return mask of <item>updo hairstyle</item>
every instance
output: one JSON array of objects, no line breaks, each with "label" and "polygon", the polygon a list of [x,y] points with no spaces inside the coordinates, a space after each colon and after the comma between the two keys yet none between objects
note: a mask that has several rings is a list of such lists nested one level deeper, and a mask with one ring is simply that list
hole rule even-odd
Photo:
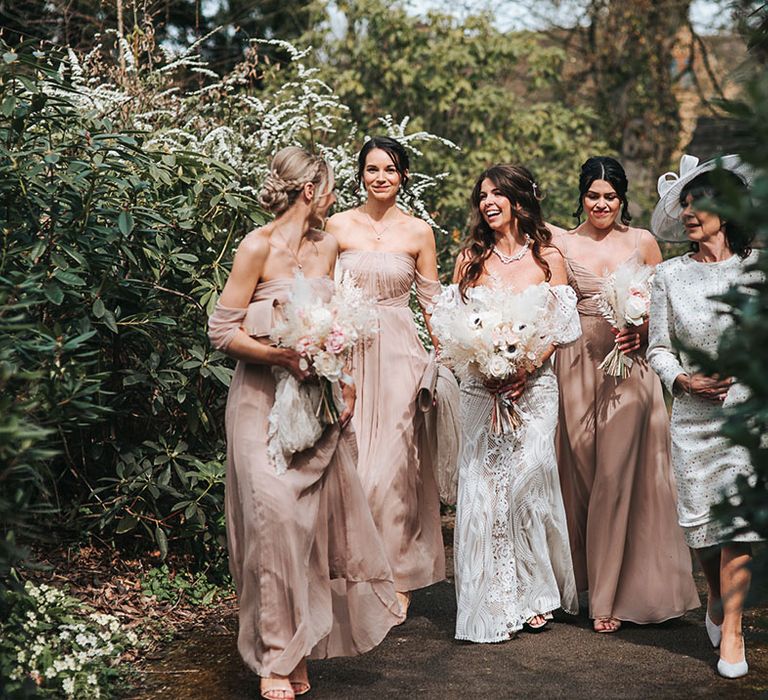
[{"label": "updo hairstyle", "polygon": [[299,147],[289,145],[276,153],[271,162],[270,171],[263,184],[258,198],[261,206],[267,211],[279,216],[290,208],[296,201],[305,184],[312,183],[316,185],[316,196],[327,191],[331,176],[331,171],[325,160],[318,155],[314,155]]},{"label": "updo hairstyle", "polygon": [[583,211],[583,199],[593,183],[597,180],[604,180],[612,186],[622,203],[622,208],[620,217],[622,224],[628,225],[632,217],[628,210],[628,200],[627,196],[628,186],[628,179],[622,166],[616,159],[606,156],[594,156],[587,159],[582,166],[579,179],[579,200],[578,207],[573,216],[580,222]]}]

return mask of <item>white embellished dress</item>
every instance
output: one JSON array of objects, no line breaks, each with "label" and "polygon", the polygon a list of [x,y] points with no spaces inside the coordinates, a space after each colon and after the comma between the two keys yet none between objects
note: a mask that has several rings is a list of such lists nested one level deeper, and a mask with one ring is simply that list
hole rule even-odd
[{"label": "white embellished dress", "polygon": [[[757,259],[754,251],[746,260],[735,255],[721,262],[709,263],[698,262],[689,254],[671,259],[657,266],[652,291],[647,359],[671,393],[677,375],[697,373],[697,367],[686,354],[677,350],[677,344],[710,353],[715,353],[721,335],[731,323],[730,316],[722,313],[727,307],[711,298],[725,293],[731,285],[747,283],[750,274],[744,268]],[[728,541],[748,541],[758,539],[753,532],[732,537],[712,516],[709,509],[721,500],[723,492],[731,490],[738,474],[748,475],[752,471],[747,450],[731,444],[720,432],[722,425],[721,404],[692,395],[682,394],[674,397],[671,420],[672,463],[678,491],[678,518],[688,545],[693,548],[704,548]],[[729,391],[725,403],[737,401],[741,387],[734,385]]]},{"label": "white embellished dress", "polygon": [[[462,448],[460,456],[454,549],[457,604],[456,638],[476,642],[499,642],[510,638],[529,618],[561,608],[570,613],[577,613],[578,604],[563,503],[558,476],[554,441],[558,412],[558,387],[550,360],[528,379],[526,390],[514,405],[522,423],[513,433],[495,435],[490,431],[493,397],[479,380],[462,381],[461,389]],[[556,344],[573,342],[581,334],[575,294],[569,286],[559,285],[550,288],[551,295],[547,315]]]}]

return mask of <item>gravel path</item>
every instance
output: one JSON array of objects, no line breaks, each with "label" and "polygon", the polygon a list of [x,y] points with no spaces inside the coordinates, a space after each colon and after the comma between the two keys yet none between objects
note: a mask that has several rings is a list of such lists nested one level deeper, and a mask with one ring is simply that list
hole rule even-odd
[{"label": "gravel path", "polygon": [[[704,628],[702,608],[680,619],[657,625],[641,626],[626,624],[618,634],[594,634],[585,615],[574,617],[560,615],[549,628],[536,634],[523,633],[508,642],[496,644],[471,644],[453,640],[455,601],[452,580],[415,593],[407,622],[391,631],[379,648],[358,658],[310,662],[310,676],[314,687],[307,700],[412,697],[432,699],[485,697],[494,698],[538,697],[593,698],[739,698],[768,697],[768,607],[751,607],[745,624],[750,674],[744,679],[729,682],[715,675],[716,653],[710,646]],[[236,618],[231,613],[223,622],[201,626],[171,643],[159,658],[146,662],[139,671],[141,686],[124,697],[157,700],[242,700],[258,698],[258,679],[242,665],[236,650]]]}]

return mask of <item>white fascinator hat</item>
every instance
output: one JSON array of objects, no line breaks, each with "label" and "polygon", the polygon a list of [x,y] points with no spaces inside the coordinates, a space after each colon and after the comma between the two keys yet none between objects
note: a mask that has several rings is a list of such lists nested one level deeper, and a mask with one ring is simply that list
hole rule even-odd
[{"label": "white fascinator hat", "polygon": [[667,172],[659,177],[657,183],[657,190],[660,198],[651,216],[651,229],[655,237],[662,241],[673,242],[681,242],[688,239],[681,221],[682,206],[680,204],[680,195],[685,185],[702,173],[713,170],[717,167],[734,172],[742,178],[747,185],[752,181],[752,171],[735,155],[727,155],[701,163],[697,157],[683,154],[680,161],[679,173]]}]

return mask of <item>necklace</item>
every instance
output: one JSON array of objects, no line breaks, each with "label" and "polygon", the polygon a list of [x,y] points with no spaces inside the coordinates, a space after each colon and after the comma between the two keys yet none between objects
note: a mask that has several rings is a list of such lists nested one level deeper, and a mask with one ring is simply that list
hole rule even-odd
[{"label": "necklace", "polygon": [[524,243],[514,254],[508,255],[500,251],[495,245],[491,250],[499,259],[501,263],[506,265],[519,260],[528,252],[531,241],[530,236],[526,235]]},{"label": "necklace", "polygon": [[383,234],[396,223],[396,219],[379,231],[374,224],[373,220],[370,216],[366,210],[361,207],[361,211],[365,214],[370,226],[374,232],[377,241],[381,240]]},{"label": "necklace", "polygon": [[298,270],[303,270],[303,266],[299,259],[298,254],[301,248],[301,244],[303,241],[303,235],[299,245],[298,250],[296,253],[291,249],[282,233],[282,229],[276,228],[275,230],[280,236],[281,241],[285,248],[294,259]]}]

